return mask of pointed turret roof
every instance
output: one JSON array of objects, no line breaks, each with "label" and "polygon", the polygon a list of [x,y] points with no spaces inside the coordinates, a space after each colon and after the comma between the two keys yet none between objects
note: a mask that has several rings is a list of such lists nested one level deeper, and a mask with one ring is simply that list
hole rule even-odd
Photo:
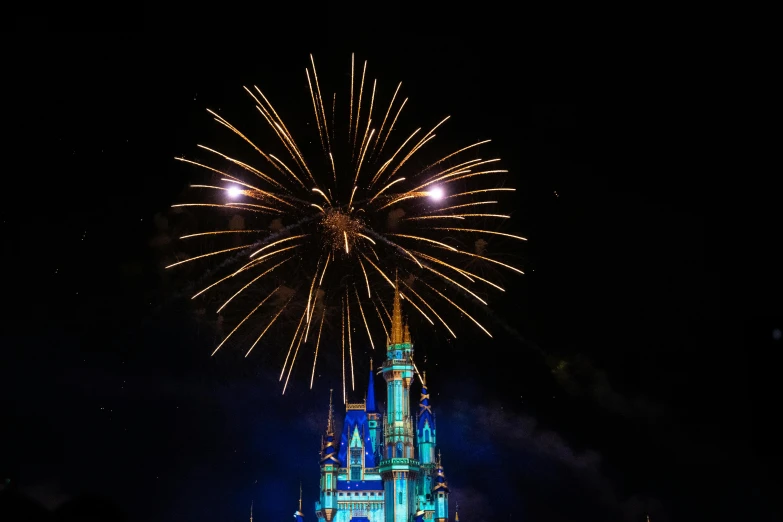
[{"label": "pointed turret roof", "polygon": [[370,363],[369,377],[368,388],[366,398],[366,409],[365,407],[367,413],[377,413],[375,398],[374,385],[374,378],[373,363],[371,358]]},{"label": "pointed turret roof", "polygon": [[330,398],[328,418],[326,433],[323,444],[320,461],[322,465],[327,464],[331,464],[339,466],[339,462],[337,455],[334,433],[333,406],[332,405],[332,394],[333,390],[330,389]]},{"label": "pointed turret roof", "polygon": [[449,492],[448,486],[443,468],[440,450],[438,456],[436,463],[436,474],[435,483],[433,486],[433,492]]},{"label": "pointed turret roof", "polygon": [[302,494],[301,481],[300,484],[300,489],[299,504],[299,508],[294,514],[294,518],[295,518],[297,522],[304,522],[303,517],[304,519],[304,516],[302,512]]},{"label": "pointed turret roof", "polygon": [[399,283],[397,274],[395,272],[395,290],[393,304],[391,336],[391,344],[400,344],[404,342],[403,321],[402,317],[401,300],[399,289]]},{"label": "pointed turret roof", "polygon": [[426,370],[420,378],[422,386],[419,403],[419,409],[417,423],[417,429],[420,436],[426,424],[429,424],[430,428],[434,430],[435,428],[435,420],[430,401],[430,395],[428,390],[428,386],[426,382]]}]

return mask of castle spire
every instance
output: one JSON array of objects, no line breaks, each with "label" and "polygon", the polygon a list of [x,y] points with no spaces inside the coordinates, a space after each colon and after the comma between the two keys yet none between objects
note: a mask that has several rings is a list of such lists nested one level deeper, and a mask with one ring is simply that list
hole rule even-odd
[{"label": "castle spire", "polygon": [[330,464],[335,465],[339,465],[339,461],[336,452],[336,446],[334,434],[333,407],[332,406],[332,396],[333,390],[330,388],[330,400],[326,436],[323,442],[320,461],[322,465]]},{"label": "castle spire", "polygon": [[296,522],[304,522],[304,516],[302,512],[301,504],[302,500],[301,489],[301,481],[300,483],[300,490],[299,509],[294,513],[294,517],[296,520]]},{"label": "castle spire", "polygon": [[436,474],[435,483],[433,486],[433,491],[438,491],[447,493],[449,492],[448,485],[446,480],[441,458],[441,453],[439,449],[436,464]]},{"label": "castle spire", "polygon": [[376,404],[375,400],[373,362],[371,357],[370,362],[370,370],[369,377],[368,388],[366,396],[366,410],[368,413],[372,413],[376,412]]},{"label": "castle spire", "polygon": [[455,518],[454,522],[459,522],[459,516],[458,511],[459,509],[458,502],[455,507]]},{"label": "castle spire", "polygon": [[334,434],[333,423],[333,405],[332,399],[333,389],[330,389],[330,399],[328,415],[327,430],[327,434]]},{"label": "castle spire", "polygon": [[401,300],[399,290],[399,284],[397,272],[395,272],[395,291],[393,303],[391,338],[391,344],[400,344],[404,342],[403,323],[401,305]]},{"label": "castle spire", "polygon": [[253,502],[251,499],[250,521],[251,522],[253,522]]}]

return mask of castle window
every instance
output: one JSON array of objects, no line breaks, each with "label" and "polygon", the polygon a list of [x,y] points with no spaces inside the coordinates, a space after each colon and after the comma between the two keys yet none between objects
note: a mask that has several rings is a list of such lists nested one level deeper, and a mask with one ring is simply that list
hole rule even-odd
[{"label": "castle window", "polygon": [[402,491],[399,491],[398,494],[398,504],[403,504],[403,498]]}]

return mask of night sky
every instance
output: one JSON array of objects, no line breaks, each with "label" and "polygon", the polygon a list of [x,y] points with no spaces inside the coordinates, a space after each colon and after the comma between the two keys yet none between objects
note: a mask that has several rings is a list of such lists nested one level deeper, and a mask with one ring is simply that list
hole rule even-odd
[{"label": "night sky", "polygon": [[[731,123],[751,110],[677,94],[677,82],[631,70],[607,76],[581,70],[547,77],[528,69],[527,50],[491,41],[450,43],[446,37],[431,45],[280,45],[260,39],[245,47],[211,35],[72,35],[45,33],[24,49],[6,36],[6,48],[18,49],[7,64],[2,223],[5,303],[0,332],[0,477],[4,495],[26,495],[50,509],[92,495],[114,505],[131,521],[247,520],[251,500],[265,520],[287,520],[296,508],[299,480],[303,482],[305,519],[312,521],[318,486],[317,454],[326,420],[329,387],[340,388],[339,373],[326,364],[308,391],[309,372],[295,373],[289,391],[281,397],[279,353],[273,350],[244,359],[239,348],[209,356],[222,335],[183,294],[183,281],[162,270],[177,250],[168,240],[170,209],[199,174],[172,159],[194,154],[197,143],[233,142],[205,111],[208,107],[265,131],[241,85],[259,84],[292,119],[313,120],[303,69],[313,51],[321,74],[339,80],[349,73],[352,50],[387,90],[401,80],[412,105],[407,118],[433,123],[450,113],[448,138],[463,143],[490,136],[516,191],[511,227],[530,241],[508,253],[527,275],[502,274],[507,293],[492,303],[494,341],[470,329],[452,343],[418,325],[411,326],[420,365],[427,369],[446,473],[463,522],[513,519],[545,521],[642,520],[771,520],[780,480],[776,465],[782,431],[774,425],[781,359],[780,220],[773,204],[779,198],[754,166],[763,141],[735,168],[744,138],[729,146],[723,142],[738,129]],[[358,363],[356,400],[362,398],[369,365]]]}]

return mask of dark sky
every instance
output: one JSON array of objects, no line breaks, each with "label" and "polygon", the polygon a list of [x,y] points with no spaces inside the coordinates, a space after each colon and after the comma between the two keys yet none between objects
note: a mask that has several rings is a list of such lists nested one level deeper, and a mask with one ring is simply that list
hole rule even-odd
[{"label": "dark sky", "polygon": [[[255,83],[273,95],[283,110],[312,119],[303,71],[313,51],[320,69],[338,79],[349,71],[352,50],[387,89],[402,80],[414,114],[432,120],[451,113],[452,137],[462,143],[489,135],[516,188],[512,226],[530,241],[511,253],[526,270],[526,276],[503,276],[509,292],[493,304],[495,340],[468,332],[453,343],[414,327],[420,361],[426,356],[446,471],[463,520],[644,520],[769,520],[780,479],[774,471],[781,431],[771,425],[783,342],[773,332],[782,328],[774,190],[753,170],[733,167],[740,145],[722,145],[741,112],[725,99],[720,103],[673,95],[674,76],[649,78],[635,69],[606,76],[581,69],[547,78],[530,69],[522,45],[493,41],[489,30],[474,35],[482,42],[437,40],[433,45],[334,44],[284,45],[264,40],[228,41],[226,33],[103,35],[40,33],[29,48],[8,37],[6,47],[17,49],[7,65],[3,225],[5,310],[0,337],[0,395],[2,399],[0,474],[6,485],[51,507],[88,493],[108,498],[133,520],[245,520],[252,499],[266,518],[283,520],[295,510],[299,480],[303,482],[306,519],[312,520],[318,484],[317,457],[330,386],[339,387],[338,374],[326,365],[310,392],[305,374],[295,374],[290,391],[280,396],[277,353],[243,359],[237,350],[209,356],[219,336],[212,323],[198,320],[178,281],[161,270],[172,251],[158,242],[170,205],[179,201],[195,174],[172,158],[194,153],[196,144],[230,139],[205,113],[207,106],[232,115],[252,110],[240,86]],[[356,383],[366,383],[366,361]]]}]

